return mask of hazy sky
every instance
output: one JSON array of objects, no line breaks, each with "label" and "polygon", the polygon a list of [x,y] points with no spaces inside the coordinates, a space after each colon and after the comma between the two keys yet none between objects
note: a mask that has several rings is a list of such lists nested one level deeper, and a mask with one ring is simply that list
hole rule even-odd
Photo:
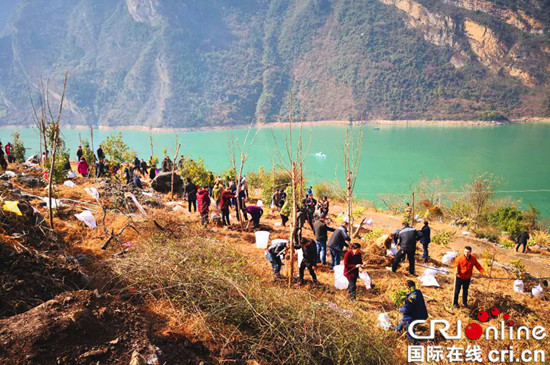
[{"label": "hazy sky", "polygon": [[19,0],[0,0],[0,32],[4,30],[5,25],[14,8],[16,4]]}]

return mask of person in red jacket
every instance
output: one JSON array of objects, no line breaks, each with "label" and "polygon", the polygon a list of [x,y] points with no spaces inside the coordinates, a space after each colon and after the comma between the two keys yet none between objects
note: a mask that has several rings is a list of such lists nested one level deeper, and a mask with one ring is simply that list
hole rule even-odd
[{"label": "person in red jacket", "polygon": [[454,297],[453,304],[454,308],[459,308],[458,299],[461,287],[463,291],[462,296],[463,307],[469,308],[467,303],[468,295],[468,290],[469,288],[474,266],[479,270],[482,275],[488,276],[476,257],[471,254],[472,249],[470,246],[466,246],[463,254],[458,257],[455,264],[456,266],[455,275],[456,273],[454,292]]},{"label": "person in red jacket", "polygon": [[352,243],[351,250],[346,253],[344,257],[344,276],[349,280],[348,289],[350,297],[352,301],[356,300],[356,286],[357,280],[359,276],[359,269],[363,268],[363,263],[361,254],[360,250],[361,246],[359,243]]},{"label": "person in red jacket", "polygon": [[224,225],[230,225],[229,218],[229,208],[231,205],[231,200],[236,196],[227,188],[222,192],[220,202],[220,208],[222,215],[222,221]]},{"label": "person in red jacket", "polygon": [[77,167],[77,171],[84,177],[88,177],[89,171],[89,166],[84,156],[82,156],[80,161],[78,162]]},{"label": "person in red jacket", "polygon": [[208,186],[204,187],[196,193],[197,197],[198,209],[201,217],[201,223],[204,228],[208,225],[209,217],[208,219],[209,213],[209,209],[211,201],[209,195]]}]

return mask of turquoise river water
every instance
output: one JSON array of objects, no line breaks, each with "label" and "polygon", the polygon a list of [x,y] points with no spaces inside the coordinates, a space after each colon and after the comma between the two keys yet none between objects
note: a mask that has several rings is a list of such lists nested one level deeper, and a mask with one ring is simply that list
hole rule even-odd
[{"label": "turquoise river water", "polygon": [[[498,126],[449,126],[445,127],[429,126],[365,126],[362,161],[355,190],[359,197],[379,202],[376,196],[381,193],[408,194],[411,186],[421,174],[430,178],[436,176],[452,179],[450,193],[461,191],[461,187],[473,172],[491,172],[505,180],[496,197],[510,196],[520,201],[524,207],[530,202],[537,207],[545,217],[550,217],[550,124],[515,124]],[[228,137],[233,136],[242,141],[247,132],[246,129],[183,132],[153,132],[153,141],[156,155],[161,156],[165,146],[170,156],[174,155],[176,134],[181,144],[181,154],[195,158],[202,157],[209,169],[219,172],[229,167],[228,148]],[[305,162],[305,171],[309,184],[324,180],[342,179],[342,160],[345,126],[316,126],[303,128],[306,149],[311,134],[311,143]],[[276,158],[274,138],[282,148],[287,128],[261,128],[252,145],[245,170],[253,171],[261,167],[270,170]],[[150,155],[149,132],[133,130],[121,132],[124,140],[142,158],[148,159]],[[30,154],[38,152],[38,133],[31,128],[2,128],[0,132],[0,139],[4,144],[11,139],[11,133],[15,130],[20,133]],[[73,159],[79,142],[79,133],[85,138],[90,138],[87,130],[63,129],[62,133],[70,148]],[[107,135],[118,131],[94,130],[94,142],[96,146]],[[316,157],[317,152],[325,154],[326,158]]]}]

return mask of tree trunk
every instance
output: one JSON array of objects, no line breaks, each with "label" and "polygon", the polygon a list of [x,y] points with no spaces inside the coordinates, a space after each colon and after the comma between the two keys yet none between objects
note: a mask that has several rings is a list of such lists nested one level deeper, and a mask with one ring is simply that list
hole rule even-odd
[{"label": "tree trunk", "polygon": [[174,183],[174,174],[175,170],[176,162],[175,162],[179,153],[180,147],[182,145],[178,144],[176,151],[176,156],[175,154],[174,162],[172,163],[171,182],[171,200],[173,201]]},{"label": "tree trunk", "polygon": [[289,242],[290,246],[290,253],[289,274],[288,283],[289,287],[291,287],[294,274],[294,258],[295,232],[297,225],[297,194],[296,190],[297,178],[296,163],[292,162],[291,178],[292,188],[293,203],[292,210],[291,225]]},{"label": "tree trunk", "polygon": [[95,168],[95,159],[96,159],[94,147],[93,136],[93,128],[90,124],[89,128],[90,132],[91,144],[91,148],[93,159],[93,161],[89,161],[90,167],[90,175],[93,176],[95,175],[91,175],[93,172]]},{"label": "tree trunk", "polygon": [[53,147],[51,164],[48,178],[49,182],[48,193],[49,208],[49,212],[50,228],[54,230],[53,215],[52,203],[53,181],[53,176],[56,156],[57,144],[58,134],[59,128],[57,125],[54,134],[54,142]]},{"label": "tree trunk", "polygon": [[352,172],[348,170],[346,179],[347,205],[348,223],[349,221],[350,232],[354,231],[353,230],[353,222],[352,207],[353,203],[352,184]]}]

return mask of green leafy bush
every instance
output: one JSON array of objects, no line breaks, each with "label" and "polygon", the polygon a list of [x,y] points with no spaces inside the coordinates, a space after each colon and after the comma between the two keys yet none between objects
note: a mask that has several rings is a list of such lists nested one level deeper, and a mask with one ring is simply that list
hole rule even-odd
[{"label": "green leafy bush", "polygon": [[390,297],[394,303],[397,307],[401,307],[403,304],[409,293],[409,291],[403,286],[399,286],[390,291]]},{"label": "green leafy bush", "polygon": [[431,241],[439,245],[448,246],[451,241],[452,237],[452,233],[450,232],[440,232],[442,233],[435,234],[431,239]]},{"label": "green leafy bush", "polygon": [[25,147],[22,140],[21,141],[19,133],[14,131],[12,134],[13,138],[12,148],[11,149],[11,153],[16,160],[16,161],[21,163],[26,161],[25,160]]},{"label": "green leafy bush", "polygon": [[[69,153],[62,153],[60,154],[56,154],[56,158],[54,167],[53,172],[53,183],[58,184],[63,183],[67,178],[67,172],[68,170],[64,167],[69,160]],[[45,169],[49,172],[50,170],[52,157],[50,156],[45,162]]]},{"label": "green leafy bush", "polygon": [[261,179],[262,199],[266,204],[270,204],[272,195],[276,189],[284,189],[291,184],[291,180],[286,172],[278,171],[262,174]]},{"label": "green leafy bush", "polygon": [[325,182],[320,182],[314,185],[313,186],[313,192],[319,199],[325,196],[327,196],[329,200],[337,202],[343,202],[342,196],[338,193],[337,189],[340,189],[333,183],[323,181]]},{"label": "green leafy bush", "polygon": [[444,215],[449,218],[456,220],[465,219],[469,219],[472,212],[472,207],[467,201],[463,200],[458,200],[453,202],[447,207],[445,207],[444,211]]},{"label": "green leafy bush", "polygon": [[370,231],[363,235],[363,238],[368,242],[373,242],[381,236],[382,236],[384,230],[377,228]]},{"label": "green leafy bush", "polygon": [[514,207],[502,207],[493,212],[489,213],[487,218],[488,223],[493,227],[499,228],[514,237],[518,235],[524,227],[522,212],[518,208]]},{"label": "green leafy bush", "polygon": [[494,243],[498,243],[499,237],[499,232],[494,230],[495,229],[478,229],[473,231],[475,238],[486,239],[489,241]]},{"label": "green leafy bush", "polygon": [[514,247],[514,242],[511,241],[506,239],[504,239],[500,241],[500,244],[505,248],[510,248]]},{"label": "green leafy bush", "polygon": [[209,184],[210,171],[205,167],[203,159],[201,157],[198,161],[188,158],[184,157],[182,165],[179,171],[183,179],[191,178],[194,183],[200,186],[202,186]]},{"label": "green leafy bush", "polygon": [[130,149],[127,145],[122,139],[122,134],[118,132],[118,135],[112,134],[106,137],[106,138],[101,144],[103,150],[105,154],[109,161],[117,163],[122,164],[126,162],[133,162],[136,156],[136,153]]}]

